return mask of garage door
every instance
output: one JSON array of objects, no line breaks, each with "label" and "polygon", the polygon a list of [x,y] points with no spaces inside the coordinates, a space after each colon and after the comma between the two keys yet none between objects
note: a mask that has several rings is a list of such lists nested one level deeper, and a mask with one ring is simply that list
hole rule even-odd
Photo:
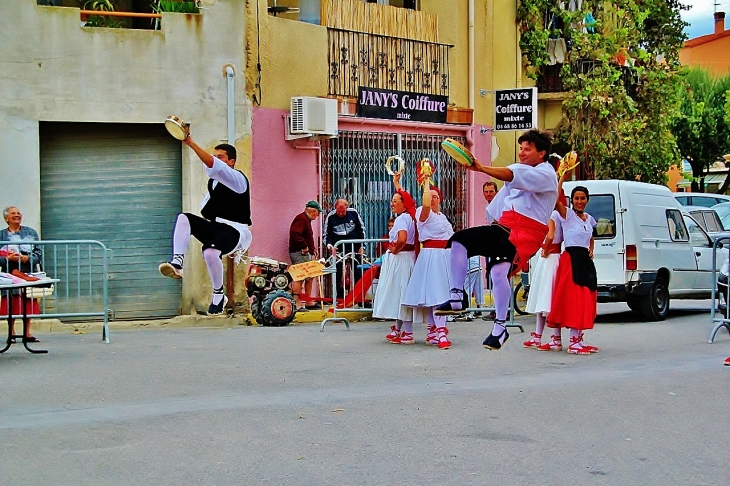
[{"label": "garage door", "polygon": [[157,264],[169,258],[172,230],[175,217],[181,210],[181,144],[170,137],[161,125],[98,124],[94,123],[41,123],[40,136],[42,239],[47,240],[87,239],[100,241],[113,251],[109,265],[109,306],[116,319],[134,319],[171,316],[179,313],[181,281],[162,278],[157,271]]}]

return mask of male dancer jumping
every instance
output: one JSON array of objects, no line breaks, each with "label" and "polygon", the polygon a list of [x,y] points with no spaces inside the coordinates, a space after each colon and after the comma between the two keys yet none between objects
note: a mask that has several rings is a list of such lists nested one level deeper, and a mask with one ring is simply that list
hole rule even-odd
[{"label": "male dancer jumping", "polygon": [[[548,230],[547,223],[558,197],[557,180],[554,168],[546,161],[552,145],[552,133],[532,129],[518,137],[520,162],[506,167],[485,167],[475,160],[469,169],[485,173],[493,178],[505,181],[505,185],[489,206],[488,213],[496,222],[490,225],[474,227],[455,233],[449,241],[452,285],[463,285],[467,271],[468,257],[480,255],[488,258],[496,315],[492,331],[482,344],[489,350],[499,350],[509,337],[505,325],[511,295],[509,278],[520,270],[539,249]],[[452,288],[450,300],[439,306],[435,313],[441,315],[462,313],[467,306],[467,296],[462,288]]]},{"label": "male dancer jumping", "polygon": [[223,266],[221,258],[235,251],[246,251],[251,244],[252,236],[248,228],[251,224],[249,182],[245,175],[240,171],[235,169],[236,149],[227,143],[216,146],[212,156],[193,141],[192,136],[183,141],[196,153],[204,165],[208,178],[208,191],[201,204],[202,218],[190,213],[182,213],[178,215],[173,233],[173,259],[160,265],[159,270],[163,275],[173,278],[182,278],[184,257],[191,234],[202,243],[203,255],[213,286],[213,296],[208,311],[209,315],[222,314],[227,299],[223,293]]}]

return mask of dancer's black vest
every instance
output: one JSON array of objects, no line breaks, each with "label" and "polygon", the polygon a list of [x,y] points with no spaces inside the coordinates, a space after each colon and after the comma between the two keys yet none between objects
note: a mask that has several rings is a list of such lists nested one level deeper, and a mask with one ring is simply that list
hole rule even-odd
[{"label": "dancer's black vest", "polygon": [[214,221],[218,217],[243,224],[251,225],[250,194],[248,189],[243,193],[239,194],[229,188],[219,181],[213,189],[213,179],[209,179],[208,184],[208,190],[210,198],[202,209],[201,213],[204,218],[210,221]]}]

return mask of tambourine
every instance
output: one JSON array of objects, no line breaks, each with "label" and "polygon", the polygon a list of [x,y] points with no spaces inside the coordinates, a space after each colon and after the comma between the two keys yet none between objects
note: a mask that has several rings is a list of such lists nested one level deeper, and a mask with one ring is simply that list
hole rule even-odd
[{"label": "tambourine", "polygon": [[[396,155],[390,157],[386,160],[385,167],[388,174],[392,176],[396,174],[400,174],[404,171],[405,165],[404,160],[400,156]],[[392,169],[391,165],[393,161],[397,161],[398,165],[395,171]]]},{"label": "tambourine", "polygon": [[473,165],[475,158],[469,150],[460,143],[455,140],[450,138],[446,138],[441,142],[442,149],[445,151],[460,164],[465,166],[469,166]]},{"label": "tambourine", "polygon": [[580,164],[577,153],[574,151],[572,151],[563,156],[558,167],[558,177],[561,177],[568,172]]},{"label": "tambourine", "polygon": [[177,116],[171,116],[173,115],[167,117],[164,123],[165,127],[170,134],[175,138],[181,141],[186,140],[190,136],[189,129],[189,124],[185,122]]},{"label": "tambourine", "polygon": [[433,181],[431,178],[434,172],[434,166],[431,160],[427,158],[423,158],[418,164],[417,169],[417,182],[419,186],[426,185],[433,185]]}]

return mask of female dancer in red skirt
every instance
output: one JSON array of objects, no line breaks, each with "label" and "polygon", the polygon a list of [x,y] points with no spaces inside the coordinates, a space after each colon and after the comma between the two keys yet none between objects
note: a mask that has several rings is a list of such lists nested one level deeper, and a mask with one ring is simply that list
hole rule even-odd
[{"label": "female dancer in red skirt", "polygon": [[[571,354],[584,355],[598,352],[598,347],[583,344],[583,332],[594,327],[597,308],[597,280],[595,266],[592,259],[594,246],[593,229],[596,225],[595,219],[584,211],[589,199],[588,189],[582,186],[576,186],[571,192],[572,209],[567,208],[559,198],[555,208],[560,216],[565,249],[560,258],[551,304],[551,311],[548,317],[548,328],[570,328],[570,344],[567,352]],[[552,344],[556,347],[561,346],[560,339],[554,335]],[[562,189],[562,178],[559,187]]]}]

